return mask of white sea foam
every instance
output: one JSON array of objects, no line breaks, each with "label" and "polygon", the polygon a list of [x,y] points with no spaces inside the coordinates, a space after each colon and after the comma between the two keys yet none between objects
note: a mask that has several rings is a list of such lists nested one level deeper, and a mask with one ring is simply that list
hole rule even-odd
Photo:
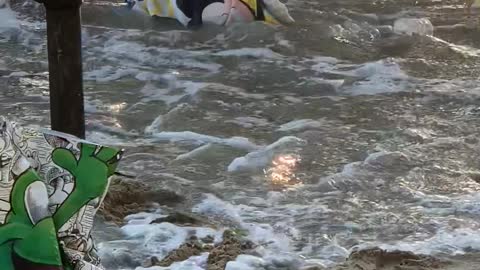
[{"label": "white sea foam", "polygon": [[393,59],[385,59],[374,62],[365,63],[360,66],[356,65],[337,62],[333,57],[333,59],[321,57],[313,59],[318,63],[312,66],[312,70],[323,73],[327,73],[345,76],[350,79],[346,79],[339,89],[346,93],[354,95],[373,95],[383,93],[399,92],[408,90],[410,77],[403,71],[398,63]]},{"label": "white sea foam", "polygon": [[141,267],[137,267],[136,270],[205,270],[207,265],[208,253],[203,253],[199,256],[193,256],[188,259],[184,261],[179,262],[175,262],[171,265],[167,267],[163,267],[157,266],[146,268]]},{"label": "white sea foam", "polygon": [[255,208],[244,205],[234,205],[224,201],[213,195],[207,194],[202,202],[193,207],[192,211],[204,215],[212,217],[218,217],[225,220],[233,221],[241,226],[240,227],[248,232],[248,238],[254,242],[259,243],[270,243],[269,247],[281,251],[288,251],[290,247],[290,240],[285,235],[277,234],[270,224],[262,224],[245,222],[243,217],[248,216]]},{"label": "white sea foam", "polygon": [[122,34],[118,33],[110,39],[105,42],[102,47],[94,48],[98,53],[102,53],[104,58],[119,61],[121,60],[122,66],[129,68],[138,68],[142,66],[172,68],[172,67],[198,69],[212,73],[218,72],[222,66],[215,63],[197,59],[204,55],[210,53],[207,51],[193,51],[178,49],[171,49],[163,47],[147,47],[140,43],[132,41],[126,41],[122,39],[125,37],[129,37],[132,31],[136,35],[136,31],[129,30]]},{"label": "white sea foam", "polygon": [[289,148],[291,149],[299,146],[305,143],[305,141],[296,137],[290,136],[286,136],[271,144],[267,146],[250,153],[242,157],[239,157],[232,161],[228,167],[228,172],[237,172],[253,170],[262,169],[266,167],[272,160],[276,156],[274,155]]},{"label": "white sea foam", "polygon": [[286,234],[276,231],[272,225],[264,223],[256,223],[245,221],[245,218],[250,216],[254,213],[258,218],[269,216],[257,209],[244,205],[234,205],[221,200],[214,195],[206,194],[204,200],[192,209],[195,212],[209,217],[232,221],[238,224],[240,228],[246,231],[248,239],[256,243],[261,245],[254,250],[262,257],[250,256],[239,257],[236,261],[230,264],[231,269],[238,269],[238,267],[252,267],[257,270],[260,265],[270,265],[279,267],[279,268],[287,266],[292,267],[287,269],[297,269],[291,265],[299,266],[301,263],[298,256],[291,253],[292,248],[291,240]]},{"label": "white sea foam", "polygon": [[[195,236],[202,238],[213,235],[215,243],[219,243],[222,238],[223,231],[210,228],[198,227],[181,227],[167,222],[155,224],[151,224],[153,220],[164,216],[161,211],[152,213],[140,213],[126,217],[127,224],[121,228],[125,236],[125,240],[120,240],[108,242],[100,243],[99,247],[101,256],[108,265],[116,265],[119,267],[129,267],[124,265],[117,265],[118,261],[126,263],[135,264],[153,256],[155,256],[161,260],[170,252],[176,249],[182,244],[191,236]],[[176,263],[169,268],[148,268],[151,269],[197,269],[201,270],[205,269],[207,254],[205,253],[200,256],[192,257],[185,261]],[[125,253],[126,249],[130,252]]]},{"label": "white sea foam", "polygon": [[232,262],[227,263],[225,270],[252,270],[263,269],[267,264],[264,259],[255,256],[247,255],[239,255],[236,259],[235,261],[230,261]]},{"label": "white sea foam", "polygon": [[322,127],[326,124],[321,121],[309,119],[301,119],[299,120],[295,120],[284,124],[280,126],[277,130],[278,131],[287,132],[296,131],[300,131],[308,129],[317,129]]},{"label": "white sea foam", "polygon": [[[163,115],[158,116],[151,124],[146,127],[144,131],[146,135],[152,135],[152,134],[160,132],[166,128],[163,127],[164,123],[166,123],[173,122],[173,123],[177,122],[177,118],[182,116],[183,113],[186,112],[190,111],[194,108],[188,103],[181,103],[177,104],[165,114]],[[193,92],[192,95],[194,94]]]},{"label": "white sea foam", "polygon": [[213,55],[218,56],[222,56],[227,57],[225,56],[244,57],[265,58],[277,58],[277,59],[282,57],[283,56],[279,54],[274,52],[270,49],[266,48],[240,48],[242,49],[237,49],[221,51],[213,54]]},{"label": "white sea foam", "polygon": [[359,78],[359,79],[355,81],[351,87],[346,87],[346,90],[352,94],[361,95],[367,95],[394,92],[398,92],[407,90],[408,84],[408,76],[397,63],[387,60],[383,60],[365,64],[351,72],[353,76]]},{"label": "white sea foam", "polygon": [[14,12],[9,8],[8,7],[2,8],[0,6],[0,31],[10,28],[19,28],[20,26],[19,22],[16,17]]},{"label": "white sea foam", "polygon": [[95,142],[99,144],[108,145],[124,145],[125,141],[115,136],[107,134],[102,132],[96,131],[87,131],[86,133],[86,137],[91,141]]},{"label": "white sea foam", "polygon": [[85,72],[85,80],[95,80],[98,82],[108,82],[118,80],[122,78],[130,76],[134,76],[138,74],[138,69],[132,68],[115,68],[111,66],[104,66],[99,69]]},{"label": "white sea foam", "polygon": [[147,83],[140,91],[145,97],[141,100],[145,102],[156,101],[164,101],[168,105],[179,102],[181,100],[186,97],[191,97],[196,95],[200,90],[209,84],[203,83],[199,83],[188,81],[169,81],[169,88],[159,88],[153,85],[154,84]]},{"label": "white sea foam", "polygon": [[237,117],[235,118],[236,119],[224,121],[227,123],[233,123],[243,127],[246,128],[262,127],[267,126],[270,124],[266,119],[254,117]]},{"label": "white sea foam", "polygon": [[319,72],[329,72],[335,69],[335,65],[339,64],[341,62],[337,59],[332,57],[321,56],[317,56],[311,60],[315,63],[312,67],[313,70]]},{"label": "white sea foam", "polygon": [[181,132],[164,132],[154,133],[151,135],[153,142],[189,142],[193,144],[201,145],[208,144],[215,144],[224,145],[239,149],[250,151],[258,149],[259,147],[248,139],[243,137],[221,138],[213,136],[201,134],[193,132],[187,131]]},{"label": "white sea foam", "polygon": [[394,21],[393,31],[398,34],[405,34],[410,35],[414,34],[423,35],[433,35],[434,27],[428,18],[401,18]]},{"label": "white sea foam", "polygon": [[198,156],[211,149],[213,145],[209,143],[195,149],[187,153],[177,156],[176,160],[179,160],[192,159]]},{"label": "white sea foam", "polygon": [[393,244],[386,244],[378,243],[380,248],[388,250],[395,250],[410,251],[419,254],[433,255],[438,254],[446,254],[457,255],[466,253],[466,250],[480,250],[480,234],[477,229],[463,228],[452,230],[445,230],[443,229],[436,233],[433,237],[421,241],[412,239],[412,240],[407,239]]}]

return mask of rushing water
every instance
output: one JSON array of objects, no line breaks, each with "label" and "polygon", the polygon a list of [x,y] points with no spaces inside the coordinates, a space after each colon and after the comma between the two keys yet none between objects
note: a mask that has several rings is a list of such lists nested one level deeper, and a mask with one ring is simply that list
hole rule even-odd
[{"label": "rushing water", "polygon": [[[140,17],[119,6],[85,4],[83,8],[84,67],[88,136],[90,140],[124,147],[127,151],[121,169],[149,185],[170,188],[192,199],[184,208],[240,227],[248,231],[251,238],[265,246],[260,252],[267,264],[282,264],[292,270],[308,261],[329,265],[342,261],[353,248],[369,246],[404,249],[427,254],[451,254],[480,249],[479,142],[480,89],[478,85],[479,31],[455,0],[442,5],[419,1],[416,7],[406,1],[312,0],[291,0],[287,3],[297,24],[289,28],[266,26],[260,23],[234,26],[228,29],[207,28],[194,32],[187,31],[172,21]],[[15,14],[9,9],[0,9],[0,113],[27,125],[48,126],[48,88],[45,49],[45,24],[23,14]],[[145,225],[155,214],[132,217],[133,222],[123,228],[123,235],[106,236],[99,248],[109,269],[132,269],[148,255],[163,256],[186,238],[186,229],[167,224]],[[396,36],[389,28],[398,17],[428,17],[436,27],[434,36]],[[177,269],[197,269],[191,265],[204,263],[205,257],[199,256]],[[202,235],[210,230],[197,228]],[[98,230],[112,231],[107,226]]]}]

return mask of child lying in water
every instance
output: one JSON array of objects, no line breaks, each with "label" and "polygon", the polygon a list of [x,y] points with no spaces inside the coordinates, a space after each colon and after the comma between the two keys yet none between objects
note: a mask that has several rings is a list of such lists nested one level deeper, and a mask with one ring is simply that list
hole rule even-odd
[{"label": "child lying in water", "polygon": [[196,28],[202,26],[204,22],[213,23],[219,25],[228,25],[235,22],[241,22],[262,21],[273,24],[290,24],[294,22],[293,18],[289,14],[287,7],[278,0],[126,0],[130,7],[143,12],[151,16],[174,18],[184,25],[190,28]]}]

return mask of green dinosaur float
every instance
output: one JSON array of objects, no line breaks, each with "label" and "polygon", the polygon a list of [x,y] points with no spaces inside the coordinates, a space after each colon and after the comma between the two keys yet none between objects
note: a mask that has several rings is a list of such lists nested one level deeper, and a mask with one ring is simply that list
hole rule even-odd
[{"label": "green dinosaur float", "polygon": [[78,159],[71,150],[64,148],[56,148],[51,155],[53,163],[69,172],[74,177],[74,187],[68,196],[52,215],[49,210],[48,194],[46,185],[24,157],[20,157],[15,165],[20,172],[17,176],[13,173],[14,183],[10,195],[10,202],[11,208],[6,216],[4,224],[0,225],[0,270],[71,270],[75,267],[66,257],[57,237],[57,232],[81,209],[91,201],[104,195],[108,187],[108,178],[113,175],[121,155],[121,151],[110,148],[83,143],[79,143],[80,155]]}]

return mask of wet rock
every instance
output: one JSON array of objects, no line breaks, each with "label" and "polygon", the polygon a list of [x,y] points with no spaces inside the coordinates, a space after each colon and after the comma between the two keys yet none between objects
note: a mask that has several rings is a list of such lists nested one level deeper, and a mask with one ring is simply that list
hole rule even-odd
[{"label": "wet rock", "polygon": [[171,252],[161,261],[154,257],[150,258],[144,265],[149,267],[152,266],[169,266],[175,262],[183,261],[193,256],[197,256],[204,252],[210,252],[207,262],[207,270],[224,270],[228,262],[233,261],[240,255],[245,253],[254,248],[256,246],[251,242],[244,239],[238,234],[231,230],[226,230],[223,235],[223,241],[219,244],[215,246],[212,245],[214,238],[210,236],[200,239],[193,235],[187,242],[183,244],[177,249]]},{"label": "wet rock", "polygon": [[400,169],[401,168],[409,165],[410,161],[408,157],[404,154],[400,152],[379,152],[370,155],[365,161],[365,164],[369,165],[376,168],[389,168],[393,169],[396,168]]},{"label": "wet rock", "polygon": [[203,244],[198,240],[196,236],[192,236],[187,242],[183,244],[177,249],[169,253],[163,260],[155,262],[154,266],[169,266],[175,262],[178,262],[186,260],[191,257],[200,255],[202,252],[206,251]]},{"label": "wet rock", "polygon": [[159,265],[160,261],[161,262],[156,256],[153,256],[147,260],[142,266],[146,268],[148,268],[154,266]]},{"label": "wet rock", "polygon": [[382,26],[378,26],[377,28],[380,33],[381,36],[384,37],[388,37],[394,34],[393,27],[390,25],[380,25]]},{"label": "wet rock", "polygon": [[300,268],[300,270],[325,270],[325,268],[321,266],[307,266]]},{"label": "wet rock", "polygon": [[419,35],[433,35],[434,29],[432,24],[429,19],[425,18],[400,18],[394,22],[393,29],[395,33],[403,35],[403,34],[410,35],[418,34]]},{"label": "wet rock", "polygon": [[480,172],[476,171],[472,172],[468,172],[467,175],[469,178],[478,183],[480,183]]},{"label": "wet rock", "polygon": [[211,224],[205,219],[199,216],[193,215],[195,214],[180,212],[175,212],[165,217],[159,218],[151,222],[152,223],[161,223],[166,222],[182,226],[203,226]]},{"label": "wet rock", "polygon": [[168,205],[174,205],[183,201],[184,201],[184,198],[173,191],[162,189],[154,189],[140,182],[132,180],[128,180],[120,178],[115,178],[112,182],[103,204],[99,210],[99,214],[103,215],[106,221],[112,221],[119,225],[123,224],[124,218],[128,215],[148,210],[152,208],[153,204]]},{"label": "wet rock", "polygon": [[409,129],[404,130],[405,135],[409,138],[419,143],[428,143],[432,141],[433,141],[433,137],[436,134],[432,131],[427,129],[417,128],[418,129],[413,128],[409,128]]},{"label": "wet rock", "polygon": [[214,238],[213,236],[209,235],[201,239],[201,241],[208,244],[213,243],[215,239]]},{"label": "wet rock", "polygon": [[443,269],[442,267],[445,263],[432,257],[413,254],[415,253],[400,251],[386,251],[379,248],[375,248],[371,249],[363,250],[353,252],[348,258],[346,263],[334,269],[337,270],[351,270],[355,269],[362,270],[409,270],[414,269],[418,270]]},{"label": "wet rock", "polygon": [[375,43],[376,48],[378,48],[379,52],[386,55],[393,56],[402,56],[408,53],[412,49],[415,42],[413,37],[406,36],[402,35],[403,36],[394,36],[387,38],[381,39]]},{"label": "wet rock", "polygon": [[240,238],[234,231],[226,230],[223,235],[223,242],[219,245],[214,248],[210,253],[207,262],[207,270],[224,270],[228,262],[233,261],[242,253],[242,242]]}]

